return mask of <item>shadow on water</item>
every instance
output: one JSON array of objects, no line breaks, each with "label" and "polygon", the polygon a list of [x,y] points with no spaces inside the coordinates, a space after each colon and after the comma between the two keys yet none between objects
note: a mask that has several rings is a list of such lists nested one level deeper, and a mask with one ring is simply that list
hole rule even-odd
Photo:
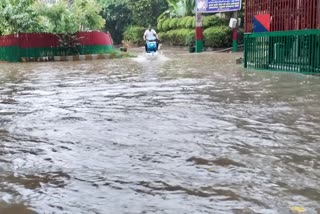
[{"label": "shadow on water", "polygon": [[319,191],[320,165],[319,131],[320,127],[320,78],[286,73],[244,71],[234,60],[242,54],[218,53],[189,54],[186,50],[164,49],[163,53],[153,58],[144,56],[141,49],[136,49],[137,58],[127,59],[56,63],[0,64],[0,213],[26,214],[33,213],[109,213],[179,213],[250,214],[254,213],[287,214],[292,206],[305,207],[306,213],[316,214],[320,207]]}]

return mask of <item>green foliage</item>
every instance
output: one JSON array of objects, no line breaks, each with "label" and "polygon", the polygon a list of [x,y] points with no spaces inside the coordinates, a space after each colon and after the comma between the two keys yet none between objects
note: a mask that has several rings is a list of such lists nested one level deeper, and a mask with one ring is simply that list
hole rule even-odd
[{"label": "green foliage", "polygon": [[[156,26],[158,17],[160,17],[161,14],[168,9],[168,3],[166,1],[162,0],[153,0],[152,2],[152,19],[150,20],[150,24],[153,26]],[[151,17],[143,17],[146,18],[151,18]]]},{"label": "green foliage", "polygon": [[38,31],[42,29],[38,22],[38,16],[37,12],[33,9],[34,0],[0,0],[1,9],[0,12],[0,34],[8,34],[22,32],[27,32]]},{"label": "green foliage", "polygon": [[194,28],[195,26],[195,17],[188,17],[188,19],[187,19],[185,27],[188,28]]},{"label": "green foliage", "polygon": [[73,33],[79,31],[80,27],[78,23],[80,23],[79,22],[76,16],[69,11],[67,5],[64,1],[59,1],[59,2],[49,7],[45,5],[41,4],[37,5],[41,18],[40,17],[41,22],[40,22],[43,26],[46,32],[53,33]]},{"label": "green foliage", "polygon": [[182,46],[184,45],[188,45],[189,40],[187,39],[189,38],[193,36],[194,36],[194,30],[183,28],[185,29],[179,29],[171,30],[167,32],[163,32],[159,33],[160,40],[164,42],[165,43],[172,45],[178,45]]},{"label": "green foliage", "polygon": [[159,20],[158,25],[158,30],[161,31],[166,31],[174,29],[183,28],[194,28],[195,26],[195,17],[185,17],[181,18],[168,18]]},{"label": "green foliage", "polygon": [[231,46],[232,38],[232,29],[231,29],[227,26],[220,26],[218,27],[212,27],[208,28],[203,32],[205,44],[205,46],[209,47],[218,48],[225,47],[229,47]]},{"label": "green foliage", "polygon": [[158,34],[159,38],[162,42],[166,42],[164,41],[166,38],[166,32],[160,32]]},{"label": "green foliage", "polygon": [[153,26],[155,26],[157,22],[157,19],[160,14],[167,9],[167,5],[165,1],[161,0],[143,0],[135,1],[137,0],[133,1],[128,1],[128,6],[132,13],[132,22],[134,25],[147,27],[149,24]]},{"label": "green foliage", "polygon": [[166,19],[162,24],[162,30],[164,31],[168,31],[170,29],[169,25],[171,20],[170,19]]},{"label": "green foliage", "polygon": [[188,16],[193,16],[195,13],[195,6],[196,8],[195,2],[197,1],[193,0],[183,0],[185,11],[185,14],[183,15]]},{"label": "green foliage", "polygon": [[157,19],[164,11],[168,9],[167,1],[161,0],[142,0],[138,1],[126,0],[98,0],[101,4],[103,8],[103,16],[107,21],[106,28],[111,34],[113,38],[115,43],[120,43],[122,40],[124,31],[127,27],[131,25],[140,26],[146,28],[149,24],[155,28],[157,24]]},{"label": "green foliage", "polygon": [[239,31],[238,32],[237,36],[238,40],[238,44],[244,44],[244,30],[245,29],[241,28],[237,30]]},{"label": "green foliage", "polygon": [[191,35],[191,32],[186,38],[186,46],[187,44],[190,48],[191,47],[195,45],[195,35],[194,31]]},{"label": "green foliage", "polygon": [[142,45],[144,42],[143,37],[145,30],[145,28],[136,26],[130,26],[125,30],[124,35],[124,39],[131,42],[135,44]]},{"label": "green foliage", "polygon": [[178,17],[191,16],[195,14],[195,0],[166,0],[168,4],[169,8],[164,13],[160,15],[161,17],[162,18],[167,17],[165,18]]},{"label": "green foliage", "polygon": [[187,22],[189,18],[187,15],[186,17],[180,18],[178,22],[178,27],[181,28],[185,28]]},{"label": "green foliage", "polygon": [[164,13],[159,16],[169,18],[172,16],[176,16],[178,9],[179,11],[179,7],[178,3],[181,1],[179,0],[166,0],[167,4],[168,4],[168,8]]},{"label": "green foliage", "polygon": [[211,15],[209,16],[204,16],[203,19],[203,27],[206,28],[216,26],[220,26],[224,25],[227,26],[228,24],[228,20],[225,19],[215,15]]},{"label": "green foliage", "polygon": [[150,24],[155,23],[157,17],[153,17],[152,10],[152,1],[154,0],[141,0],[137,1],[129,1],[128,6],[132,12],[132,19],[133,23],[139,26],[143,26],[147,27]]},{"label": "green foliage", "polygon": [[171,29],[175,29],[177,27],[178,19],[176,18],[172,18],[169,23],[169,28]]},{"label": "green foliage", "polygon": [[0,24],[0,33],[7,34],[21,32],[40,32],[63,33],[73,33],[82,30],[98,30],[103,28],[105,24],[104,19],[99,14],[102,8],[97,4],[96,0],[74,0],[71,5],[67,4],[65,0],[59,0],[56,4],[49,6],[37,0],[0,0],[1,5],[0,16],[1,23]]},{"label": "green foliage", "polygon": [[57,35],[59,39],[59,46],[62,51],[62,53],[61,54],[66,56],[69,55],[80,55],[80,50],[81,44],[76,34],[60,34],[58,35]]},{"label": "green foliage", "polygon": [[102,15],[106,21],[106,23],[107,23],[105,27],[107,31],[109,31],[115,43],[116,43],[120,44],[123,38],[122,36],[126,27],[132,24],[132,12],[129,8],[127,2],[128,4],[128,0],[104,0],[106,1],[100,3],[103,5],[103,11]]},{"label": "green foliage", "polygon": [[[159,23],[160,29],[159,36],[162,42],[172,45],[184,45],[193,46],[195,41],[195,17],[189,16],[188,17],[176,18],[171,18],[163,19]],[[223,47],[230,47],[232,40],[232,29],[229,28],[227,24],[228,21],[223,18],[216,16],[211,16],[204,17],[204,23],[205,29],[203,33],[204,37],[205,46],[210,47],[216,48]],[[239,42],[240,44],[243,33],[239,32]],[[175,25],[170,23],[175,23],[176,28],[171,28]]]},{"label": "green foliage", "polygon": [[165,21],[165,19],[162,19],[158,20],[158,22],[157,27],[158,31],[163,31],[163,30],[162,26],[164,21]]},{"label": "green foliage", "polygon": [[101,30],[105,25],[105,21],[100,15],[101,10],[102,12],[102,7],[98,4],[96,0],[74,0],[72,5],[71,6],[70,10],[71,14],[76,16],[78,19],[78,23],[80,26],[81,30]]}]

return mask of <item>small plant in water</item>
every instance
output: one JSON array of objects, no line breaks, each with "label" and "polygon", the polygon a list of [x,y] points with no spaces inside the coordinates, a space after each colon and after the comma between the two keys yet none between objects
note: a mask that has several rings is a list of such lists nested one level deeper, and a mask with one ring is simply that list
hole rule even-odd
[{"label": "small plant in water", "polygon": [[59,39],[59,47],[61,50],[61,55],[65,56],[70,55],[80,55],[81,46],[80,39],[76,34],[71,34],[67,33],[65,34],[61,34],[57,35]]}]

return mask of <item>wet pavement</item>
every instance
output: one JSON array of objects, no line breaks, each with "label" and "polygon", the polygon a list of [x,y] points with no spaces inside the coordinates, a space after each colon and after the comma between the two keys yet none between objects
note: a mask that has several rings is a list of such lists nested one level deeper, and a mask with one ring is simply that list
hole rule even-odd
[{"label": "wet pavement", "polygon": [[320,77],[286,73],[246,71],[234,61],[242,54],[214,53],[190,54],[182,50],[164,50],[162,55],[153,58],[140,55],[136,58],[128,59],[56,63],[0,64],[0,214],[53,213],[101,214],[126,213],[161,213],[179,214],[212,213],[216,214],[233,213],[237,214],[252,213],[289,213],[292,206],[304,207],[306,213],[318,213],[320,206],[320,142]]}]

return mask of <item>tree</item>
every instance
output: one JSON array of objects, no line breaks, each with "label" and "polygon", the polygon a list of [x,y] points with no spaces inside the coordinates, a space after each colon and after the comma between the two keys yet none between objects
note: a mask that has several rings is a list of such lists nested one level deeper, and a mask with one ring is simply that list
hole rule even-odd
[{"label": "tree", "polygon": [[168,4],[168,9],[161,14],[158,19],[161,19],[165,17],[176,17],[193,16],[195,13],[195,0],[166,0],[166,1]]},{"label": "tree", "polygon": [[184,12],[184,16],[193,16],[195,13],[195,9],[196,5],[195,0],[183,0],[185,10]]},{"label": "tree", "polygon": [[110,32],[111,35],[115,43],[121,43],[122,39],[122,35],[125,29],[128,25],[132,24],[132,13],[128,6],[128,4],[129,0],[100,0],[100,4],[101,3],[103,8],[102,15],[103,17],[106,21],[105,29]]},{"label": "tree", "polygon": [[75,15],[78,19],[79,20],[80,28],[86,30],[98,30],[102,29],[105,25],[105,21],[100,14],[101,10],[102,12],[102,8],[100,4],[95,0],[74,0],[74,2],[71,7],[71,13]]},{"label": "tree", "polygon": [[147,27],[147,26],[152,23],[149,23],[154,21],[152,19],[154,18],[152,12],[152,1],[154,0],[140,0],[138,1],[130,1],[129,6],[129,7],[132,12],[132,20],[134,24],[139,26],[143,26]]},{"label": "tree", "polygon": [[176,16],[179,10],[179,4],[177,4],[181,1],[179,0],[166,0],[166,1],[168,5],[167,11],[166,9],[164,12],[157,18],[159,19],[163,19],[161,18]]},{"label": "tree", "polygon": [[153,1],[152,2],[152,11],[153,9],[152,18],[153,18],[151,23],[150,21],[150,23],[151,25],[156,26],[157,24],[157,20],[158,18],[162,13],[168,9],[168,5],[167,1],[163,0],[155,0]]},{"label": "tree", "polygon": [[74,13],[73,15],[68,8],[68,6],[65,2],[60,0],[60,1],[55,4],[51,6],[48,6],[41,3],[37,7],[41,16],[40,21],[41,19],[41,24],[46,32],[53,33],[73,33],[79,30],[79,18],[78,20]]},{"label": "tree", "polygon": [[5,34],[17,33],[22,32],[27,32],[40,31],[42,26],[38,23],[38,18],[39,18],[38,14],[34,9],[34,0],[0,0],[1,2],[0,18],[1,22],[0,27],[0,33]]},{"label": "tree", "polygon": [[168,8],[168,3],[164,0],[141,0],[137,1],[127,0],[99,0],[103,7],[103,16],[106,20],[106,28],[111,34],[113,38],[116,43],[120,43],[122,39],[124,30],[131,25],[143,27],[146,27],[150,24],[155,27],[157,23],[157,17],[162,13]]},{"label": "tree", "polygon": [[72,4],[68,3],[64,0],[59,0],[56,4],[49,6],[48,5],[36,0],[0,0],[0,35],[22,32],[40,32],[63,33],[73,33],[82,29],[87,30],[101,30],[105,25],[105,20],[99,15],[102,9],[96,0],[74,0]]},{"label": "tree", "polygon": [[165,11],[168,7],[168,5],[166,1],[162,0],[141,0],[137,1],[130,1],[129,6],[129,7],[132,12],[132,21],[134,25],[137,25],[142,27],[146,27],[149,25],[156,26],[158,16]]},{"label": "tree", "polygon": [[99,5],[96,0],[75,0],[71,5],[67,4],[65,0],[60,0],[55,4],[51,6],[44,5],[43,3],[39,3],[37,7],[41,15],[40,19],[45,31],[53,33],[73,33],[82,30],[99,30],[103,28],[105,24],[105,21],[99,14],[102,8]]}]

